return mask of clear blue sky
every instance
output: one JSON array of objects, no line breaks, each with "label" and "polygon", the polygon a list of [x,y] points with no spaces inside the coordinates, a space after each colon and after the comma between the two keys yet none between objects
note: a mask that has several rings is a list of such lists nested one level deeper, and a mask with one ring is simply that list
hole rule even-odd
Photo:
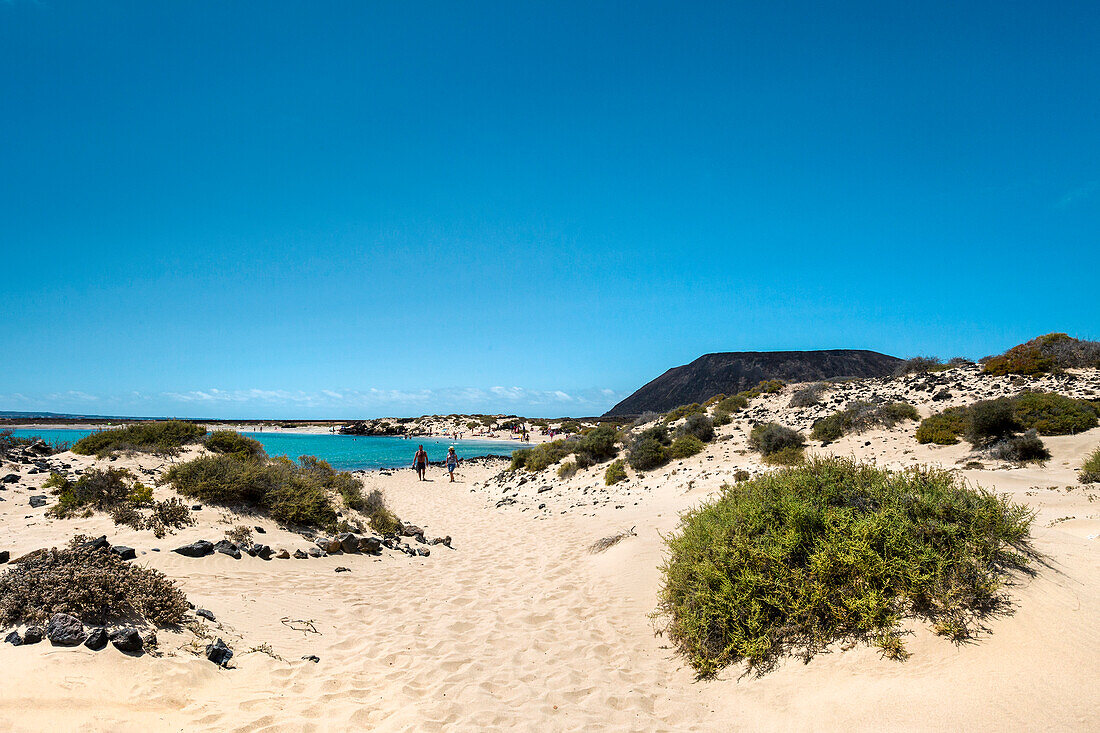
[{"label": "clear blue sky", "polygon": [[0,409],[156,415],[312,417],[501,410],[537,415],[596,414],[667,368],[713,351],[852,347],[900,355],[983,356],[1050,330],[1100,338],[1100,5],[1094,2],[547,2],[83,2],[0,0],[0,304]]}]

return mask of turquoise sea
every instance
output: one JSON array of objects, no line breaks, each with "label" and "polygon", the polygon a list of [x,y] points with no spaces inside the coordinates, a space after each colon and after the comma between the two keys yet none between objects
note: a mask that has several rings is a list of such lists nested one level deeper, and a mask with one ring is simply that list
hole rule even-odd
[{"label": "turquoise sea", "polygon": [[[522,445],[516,442],[463,440],[455,443],[440,438],[415,438],[351,436],[327,434],[308,434],[261,432],[246,432],[241,434],[258,440],[270,456],[286,456],[295,459],[303,455],[312,455],[329,462],[335,469],[348,470],[390,468],[410,466],[417,446],[423,444],[431,461],[443,461],[449,445],[454,445],[460,458],[488,455],[508,456]],[[53,428],[49,429],[20,429],[12,431],[15,437],[39,437],[50,443],[71,443],[95,431]]]}]

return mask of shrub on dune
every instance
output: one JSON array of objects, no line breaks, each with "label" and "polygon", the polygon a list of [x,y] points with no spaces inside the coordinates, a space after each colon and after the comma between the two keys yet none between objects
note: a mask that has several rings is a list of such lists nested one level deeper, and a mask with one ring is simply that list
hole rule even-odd
[{"label": "shrub on dune", "polygon": [[798,408],[811,407],[820,404],[822,395],[832,386],[822,382],[809,385],[794,392],[788,405],[790,408]]},{"label": "shrub on dune", "polygon": [[1027,376],[1034,376],[1069,368],[1100,367],[1100,342],[1080,340],[1071,337],[1064,333],[1050,333],[1011,348],[1002,355],[990,357],[983,360],[983,372],[997,376],[1013,374]]},{"label": "shrub on dune", "polygon": [[663,567],[659,611],[666,620],[664,631],[702,677],[712,676],[730,664],[743,662],[759,674],[768,671],[786,654],[795,654],[807,661],[832,643],[862,641],[875,645],[892,658],[905,658],[901,624],[907,616],[931,622],[936,632],[960,642],[980,628],[982,616],[1001,606],[1006,572],[1028,565],[1025,544],[1032,518],[1030,511],[982,489],[971,489],[948,471],[918,468],[895,474],[842,458],[817,458],[805,464],[723,488],[719,499],[685,514],[678,529],[667,538],[669,556]]},{"label": "shrub on dune", "polygon": [[690,434],[684,434],[676,438],[668,448],[668,455],[670,459],[675,460],[686,458],[700,453],[704,448],[704,444],[697,436]]},{"label": "shrub on dune", "polygon": [[266,455],[261,443],[253,439],[246,437],[235,431],[227,430],[220,430],[209,433],[203,440],[204,445],[213,452],[217,453],[234,454],[245,457],[262,457]]},{"label": "shrub on dune", "polygon": [[932,443],[940,445],[949,445],[957,443],[961,435],[966,431],[967,423],[967,410],[963,407],[953,407],[924,419],[920,424],[916,432],[916,438],[918,442],[923,444]]},{"label": "shrub on dune", "polygon": [[747,407],[749,400],[744,395],[738,394],[720,400],[715,406],[716,412],[723,412],[729,414],[735,413]]},{"label": "shrub on dune", "polygon": [[805,440],[801,433],[790,428],[777,423],[771,422],[755,426],[750,433],[748,443],[750,448],[766,456],[790,447],[801,449],[805,442]]},{"label": "shrub on dune", "polygon": [[1100,482],[1100,448],[1096,448],[1088,457],[1082,465],[1078,480],[1082,483],[1096,483]]},{"label": "shrub on dune", "polygon": [[811,434],[812,439],[828,442],[836,440],[848,433],[862,432],[873,427],[892,427],[899,422],[919,419],[919,414],[914,406],[904,402],[874,403],[859,400],[850,402],[845,409],[814,422]]},{"label": "shrub on dune", "polygon": [[1020,463],[1033,462],[1043,462],[1052,457],[1033,428],[1022,435],[1007,437],[994,444],[989,451],[992,458]]},{"label": "shrub on dune", "polygon": [[623,459],[619,459],[609,464],[605,472],[605,485],[611,486],[619,482],[627,480],[627,476]]},{"label": "shrub on dune", "polygon": [[1025,428],[1034,429],[1041,435],[1065,435],[1086,431],[1098,425],[1096,409],[1090,403],[1051,393],[1035,392],[1026,392],[1013,399],[1013,411],[1015,419]]},{"label": "shrub on dune", "polygon": [[0,626],[46,622],[54,612],[70,614],[89,624],[103,624],[113,621],[146,621],[164,626],[175,625],[182,621],[188,609],[187,599],[175,583],[159,571],[122,560],[120,556],[112,552],[88,549],[69,548],[40,551],[13,564],[0,575]]},{"label": "shrub on dune", "polygon": [[691,435],[704,443],[710,442],[714,437],[714,424],[711,419],[704,413],[690,415],[675,431],[677,436]]},{"label": "shrub on dune", "polygon": [[206,429],[200,425],[186,421],[168,420],[133,424],[122,428],[105,430],[88,435],[75,443],[72,448],[73,453],[88,455],[96,455],[102,457],[125,451],[132,451],[174,454],[182,447],[196,442],[206,434]]}]

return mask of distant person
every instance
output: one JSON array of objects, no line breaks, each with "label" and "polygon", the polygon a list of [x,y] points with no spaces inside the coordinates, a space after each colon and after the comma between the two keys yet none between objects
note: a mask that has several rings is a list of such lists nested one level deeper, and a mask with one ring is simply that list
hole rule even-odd
[{"label": "distant person", "polygon": [[428,459],[427,454],[422,444],[418,445],[418,449],[414,456],[414,467],[420,481],[425,480],[425,475]]},{"label": "distant person", "polygon": [[454,472],[457,467],[459,461],[454,446],[450,446],[446,458],[446,465],[450,479],[452,483],[455,481]]}]

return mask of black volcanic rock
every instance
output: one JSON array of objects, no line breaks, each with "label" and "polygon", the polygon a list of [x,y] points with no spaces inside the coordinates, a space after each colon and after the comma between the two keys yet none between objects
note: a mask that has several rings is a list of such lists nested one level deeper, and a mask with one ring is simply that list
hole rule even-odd
[{"label": "black volcanic rock", "polygon": [[606,417],[636,416],[648,411],[665,412],[682,405],[703,402],[717,394],[731,395],[750,388],[764,380],[779,379],[788,382],[807,382],[843,377],[882,377],[891,375],[901,360],[881,353],[863,350],[823,350],[817,351],[733,352],[707,354],[688,364],[670,369],[635,392],[608,411]]}]

